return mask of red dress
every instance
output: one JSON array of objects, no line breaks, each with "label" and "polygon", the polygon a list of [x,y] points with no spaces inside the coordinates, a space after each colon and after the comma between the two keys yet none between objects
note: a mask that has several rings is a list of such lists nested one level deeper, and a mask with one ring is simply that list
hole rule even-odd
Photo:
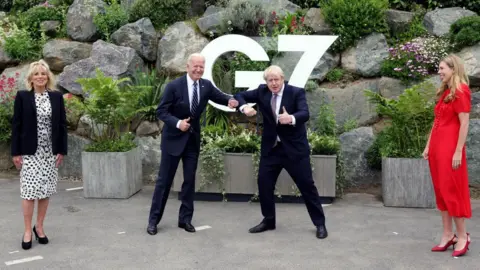
[{"label": "red dress", "polygon": [[435,114],[435,118],[430,141],[428,158],[436,199],[437,208],[441,211],[448,211],[449,215],[453,217],[458,217],[471,218],[471,207],[466,156],[465,146],[463,147],[460,167],[455,170],[452,167],[452,160],[458,142],[460,123],[458,114],[462,112],[469,113],[471,106],[471,93],[468,85],[462,84],[461,88],[455,92],[456,98],[452,101],[446,104],[443,100],[446,95],[450,93],[450,90],[446,90],[441,98],[436,105],[434,110]]}]

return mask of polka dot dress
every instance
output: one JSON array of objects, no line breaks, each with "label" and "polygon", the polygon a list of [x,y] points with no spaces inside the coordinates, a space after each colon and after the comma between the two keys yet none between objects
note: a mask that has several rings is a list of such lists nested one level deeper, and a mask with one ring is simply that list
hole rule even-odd
[{"label": "polka dot dress", "polygon": [[56,193],[56,187],[58,179],[58,171],[55,165],[56,159],[52,152],[51,135],[51,116],[52,112],[51,105],[48,93],[44,92],[45,93],[35,93],[35,97],[37,121],[37,127],[38,145],[35,155],[23,155],[23,163],[20,174],[21,180],[21,198],[27,200],[42,199],[50,197],[52,194]]}]

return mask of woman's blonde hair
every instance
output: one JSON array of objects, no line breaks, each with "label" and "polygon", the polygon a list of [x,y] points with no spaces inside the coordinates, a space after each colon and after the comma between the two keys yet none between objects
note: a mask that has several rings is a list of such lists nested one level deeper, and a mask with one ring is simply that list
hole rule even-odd
[{"label": "woman's blonde hair", "polygon": [[452,54],[440,61],[444,63],[454,71],[451,77],[448,82],[442,82],[441,86],[437,91],[437,99],[440,99],[446,90],[450,88],[450,93],[444,98],[444,102],[448,103],[454,100],[456,91],[461,91],[461,83],[469,85],[469,79],[466,73],[465,69],[464,64],[461,58],[453,54]]},{"label": "woman's blonde hair", "polygon": [[55,81],[54,76],[50,69],[48,64],[43,60],[40,60],[35,62],[31,63],[26,77],[25,82],[26,89],[30,91],[33,90],[33,85],[32,78],[39,68],[42,67],[46,69],[48,80],[46,86],[47,91],[51,91],[54,90],[55,85]]}]

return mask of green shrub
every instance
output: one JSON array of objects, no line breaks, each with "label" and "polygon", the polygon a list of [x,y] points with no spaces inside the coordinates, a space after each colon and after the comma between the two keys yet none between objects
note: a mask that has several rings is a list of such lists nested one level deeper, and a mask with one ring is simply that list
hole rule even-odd
[{"label": "green shrub", "polygon": [[334,34],[339,36],[330,49],[335,52],[340,52],[356,44],[358,40],[372,33],[382,33],[388,36],[389,28],[386,19],[385,11],[388,7],[388,0],[358,0],[354,1],[348,0],[321,0],[322,6],[322,12],[326,21],[331,27]]},{"label": "green shrub", "polygon": [[270,12],[264,9],[264,7],[261,3],[248,0],[232,0],[227,6],[224,11],[222,21],[218,31],[221,33],[240,34],[248,36],[256,36],[259,34],[260,26],[259,22],[263,19],[265,19]]},{"label": "green shrub", "polygon": [[60,8],[52,6],[36,6],[24,12],[21,13],[20,20],[21,27],[27,30],[33,39],[37,39],[41,37],[40,24],[44,21],[60,21],[61,23],[65,23],[65,18],[66,10],[62,7]]},{"label": "green shrub", "polygon": [[[421,157],[427,141],[434,117],[433,109],[435,105],[434,99],[436,87],[433,83],[426,81],[405,90],[397,99],[392,99],[384,98],[379,94],[369,90],[364,91],[370,103],[376,104],[379,115],[385,118],[387,126],[382,132],[383,133],[376,151],[374,148],[370,150],[370,155],[374,155],[377,151],[381,157],[402,158],[417,158]],[[376,164],[375,158],[370,157],[371,164]]]},{"label": "green shrub", "polygon": [[55,6],[69,6],[73,4],[74,0],[53,0],[48,2]]},{"label": "green shrub", "polygon": [[127,87],[121,88],[121,84],[129,81],[129,78],[115,79],[105,76],[103,72],[98,69],[96,71],[96,77],[92,78],[84,78],[76,79],[88,96],[84,101],[85,114],[89,116],[95,125],[103,125],[107,128],[99,134],[93,132],[90,135],[94,143],[87,147],[85,151],[100,152],[122,152],[127,151],[135,147],[130,135],[121,131],[123,128],[130,131],[130,123],[137,113],[137,106],[140,93],[133,91]]},{"label": "green shrub", "polygon": [[293,0],[289,1],[301,7],[302,8],[318,8],[320,3],[319,4],[319,0]]},{"label": "green shrub", "polygon": [[35,6],[45,2],[45,0],[13,0],[13,8],[11,9],[18,11],[25,11]]},{"label": "green shrub", "polygon": [[343,69],[339,68],[335,68],[333,69],[328,71],[325,77],[326,80],[330,82],[335,82],[341,80],[344,74],[345,73]]},{"label": "green shrub", "polygon": [[11,122],[13,117],[14,103],[16,92],[17,83],[18,83],[17,79],[19,74],[15,77],[6,77],[6,75],[2,75],[0,78],[0,142],[6,142],[10,141],[11,137]]},{"label": "green shrub", "polygon": [[470,17],[465,17],[458,20],[451,25],[449,36],[450,36],[450,41],[453,45],[454,49],[458,51],[466,47],[476,45],[480,40],[480,16],[468,16]]},{"label": "green shrub", "polygon": [[3,48],[7,55],[14,59],[21,60],[21,61],[26,60],[37,59],[41,57],[41,51],[45,42],[46,38],[43,34],[40,40],[35,40],[32,38],[27,30],[18,28],[18,25],[14,24],[10,24],[10,29],[8,33],[3,32],[2,28],[0,26],[0,35],[4,40]]},{"label": "green shrub", "polygon": [[105,8],[105,13],[101,13],[97,14],[94,18],[94,23],[97,27],[105,40],[110,42],[110,35],[117,30],[122,26],[128,23],[128,15],[127,13],[116,0],[112,0],[110,5],[107,5],[106,10]]},{"label": "green shrub", "polygon": [[130,10],[129,18],[130,22],[136,21],[142,18],[147,17],[151,20],[153,25],[158,29],[165,27],[174,23],[178,21],[182,21],[186,19],[187,15],[188,8],[190,7],[190,1],[180,0],[140,0],[133,5]]},{"label": "green shrub", "polygon": [[340,142],[338,138],[334,136],[320,135],[319,135],[315,133],[309,133],[308,135],[308,139],[311,149],[311,154],[314,155],[336,155],[340,150]]},{"label": "green shrub", "polygon": [[319,111],[317,117],[315,121],[315,132],[320,135],[325,136],[336,136],[338,127],[336,121],[335,116],[335,112],[332,105],[327,103],[324,103],[320,106]]},{"label": "green shrub", "polygon": [[415,38],[420,37],[427,36],[428,32],[425,27],[423,21],[427,10],[420,7],[414,10],[414,17],[408,28],[403,31],[391,31],[390,34],[389,44],[394,44],[403,43],[411,40]]},{"label": "green shrub", "polygon": [[4,0],[0,1],[0,11],[5,11],[9,12],[12,7],[13,1],[11,0]]},{"label": "green shrub", "polygon": [[425,8],[432,10],[438,8],[458,7],[462,7],[478,13],[480,12],[480,0],[425,0],[421,1],[415,0],[389,0],[391,9],[397,9],[407,11],[411,11],[415,9],[418,4]]}]

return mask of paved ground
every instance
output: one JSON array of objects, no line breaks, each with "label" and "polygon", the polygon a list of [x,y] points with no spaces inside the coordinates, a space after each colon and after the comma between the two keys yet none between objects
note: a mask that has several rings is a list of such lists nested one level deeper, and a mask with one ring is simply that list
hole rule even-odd
[{"label": "paved ground", "polygon": [[62,182],[58,185],[59,193],[52,198],[45,226],[50,243],[44,247],[35,242],[31,250],[25,251],[21,249],[23,224],[17,179],[0,179],[0,226],[1,230],[0,259],[0,269],[222,269],[334,269],[480,269],[479,248],[475,241],[480,234],[480,201],[473,202],[473,218],[468,224],[472,239],[471,249],[467,256],[460,258],[451,258],[451,250],[444,253],[433,253],[429,250],[438,238],[440,230],[440,220],[435,210],[386,208],[371,196],[363,194],[353,194],[325,208],[330,236],[324,240],[315,239],[313,227],[304,206],[300,204],[277,204],[278,221],[277,230],[255,235],[250,234],[246,231],[260,220],[260,204],[209,202],[195,202],[196,210],[193,223],[196,227],[211,226],[192,235],[176,227],[179,201],[174,198],[170,199],[158,234],[152,237],[145,232],[150,200],[154,188],[149,186],[128,200],[87,200],[82,197],[82,190],[66,191],[67,188],[78,187],[80,183]]}]

